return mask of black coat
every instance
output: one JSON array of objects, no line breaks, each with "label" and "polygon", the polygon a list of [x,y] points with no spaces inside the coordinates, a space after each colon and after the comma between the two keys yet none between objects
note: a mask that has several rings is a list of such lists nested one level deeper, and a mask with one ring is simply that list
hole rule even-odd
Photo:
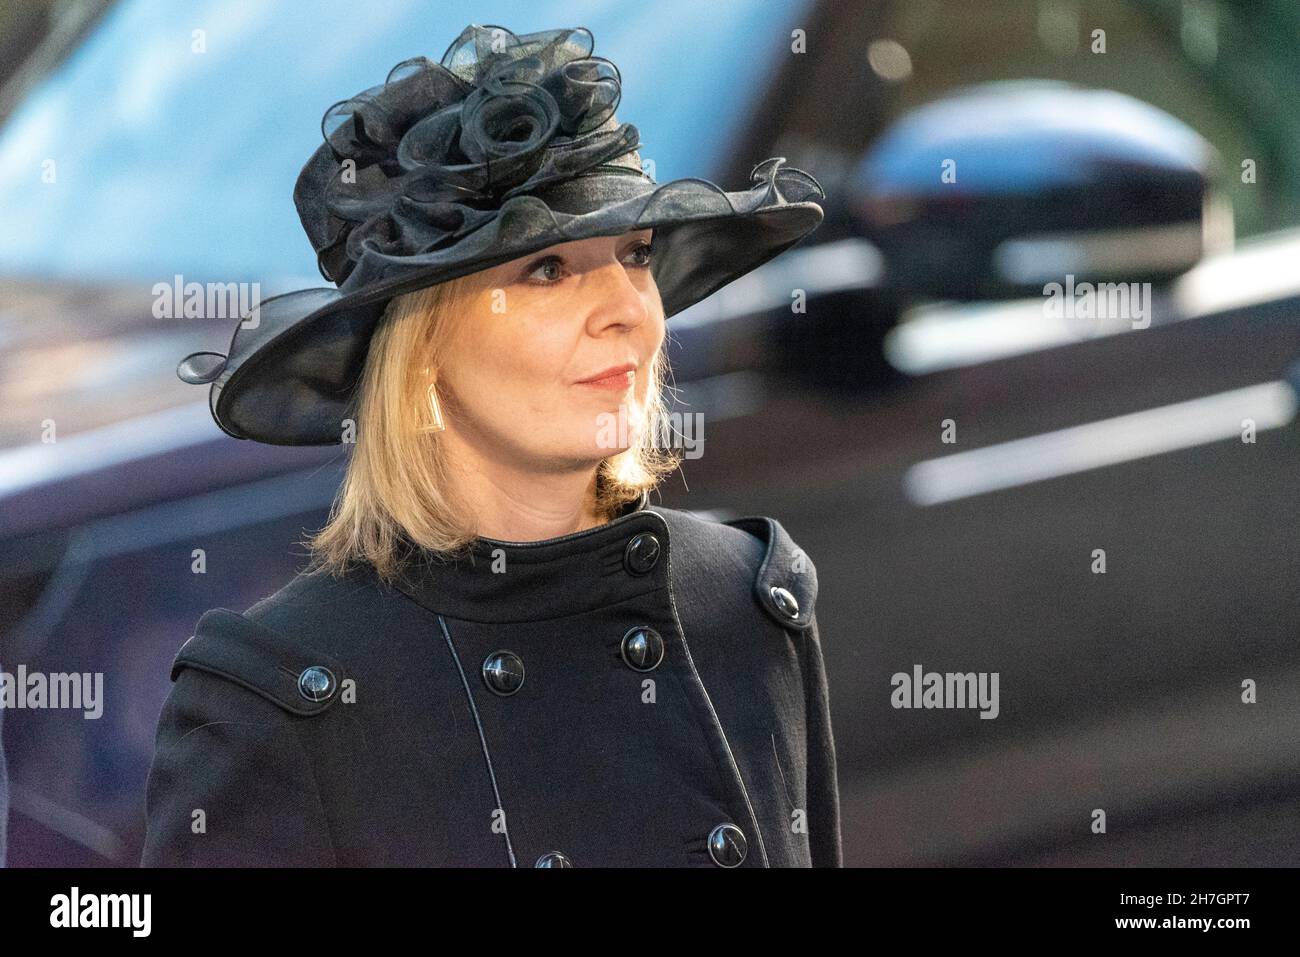
[{"label": "black coat", "polygon": [[762,516],[717,523],[673,508],[642,507],[595,528],[538,543],[476,542],[474,561],[418,563],[398,588],[385,587],[367,565],[338,580],[322,572],[301,575],[242,614],[219,608],[206,612],[175,660],[147,788],[146,865],[681,866],[841,866],[841,843],[835,754],[815,611],[817,571],[777,521]]}]

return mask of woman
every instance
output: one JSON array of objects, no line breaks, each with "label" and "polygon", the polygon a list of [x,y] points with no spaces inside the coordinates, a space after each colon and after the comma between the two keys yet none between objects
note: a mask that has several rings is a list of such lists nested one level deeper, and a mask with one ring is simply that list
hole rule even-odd
[{"label": "woman", "polygon": [[648,494],[678,463],[659,443],[667,318],[802,239],[822,218],[817,181],[772,159],[755,168],[753,188],[732,194],[700,179],[657,184],[641,170],[636,127],[614,120],[620,77],[581,28],[516,36],[501,28],[468,26],[439,62],[407,61],[378,86],[326,113],[325,142],[302,171],[294,197],[331,288],[272,298],[236,332],[229,354],[189,355],[177,372],[188,382],[210,383],[213,417],[228,434],[274,444],[355,444],[330,522],[311,541],[313,566],[247,611],[209,610],[175,660],[148,785],[145,865],[840,866],[841,854],[835,755],[815,612],[816,570],[776,520],[759,516],[719,523],[648,504]]}]

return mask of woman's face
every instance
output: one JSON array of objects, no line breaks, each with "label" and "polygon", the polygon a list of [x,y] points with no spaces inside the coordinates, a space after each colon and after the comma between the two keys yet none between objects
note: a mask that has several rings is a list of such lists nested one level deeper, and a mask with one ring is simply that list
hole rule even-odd
[{"label": "woman's face", "polygon": [[[650,269],[652,230],[646,229],[615,236],[598,237],[559,244],[477,273],[440,366],[439,388],[446,401],[446,427],[488,457],[527,469],[564,470],[589,466],[634,444],[650,389],[650,365],[666,334],[662,303]],[[627,369],[597,383],[590,380],[613,369]]]}]

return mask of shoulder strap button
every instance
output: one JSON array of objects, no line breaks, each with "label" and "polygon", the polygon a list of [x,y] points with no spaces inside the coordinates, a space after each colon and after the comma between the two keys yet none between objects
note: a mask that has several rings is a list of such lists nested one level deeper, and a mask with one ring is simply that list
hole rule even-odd
[{"label": "shoulder strap button", "polygon": [[318,649],[308,647],[298,640],[229,609],[210,609],[201,617],[193,635],[184,643],[173,661],[171,677],[174,682],[185,668],[208,672],[239,684],[296,715],[315,715],[327,709],[337,697],[337,690],[347,675],[342,663]]},{"label": "shoulder strap button", "polygon": [[799,615],[799,604],[794,595],[784,587],[773,585],[770,589],[770,593],[779,610],[792,619],[797,619]]},{"label": "shoulder strap button", "polygon": [[299,693],[306,699],[313,702],[322,702],[332,696],[337,686],[336,680],[332,672],[323,666],[313,665],[302,672],[298,680]]},{"label": "shoulder strap button", "polygon": [[721,523],[746,531],[764,543],[763,556],[755,575],[754,594],[759,604],[771,618],[783,627],[805,632],[812,627],[818,588],[816,568],[808,556],[793,540],[780,522],[770,517],[758,515],[731,519]]}]

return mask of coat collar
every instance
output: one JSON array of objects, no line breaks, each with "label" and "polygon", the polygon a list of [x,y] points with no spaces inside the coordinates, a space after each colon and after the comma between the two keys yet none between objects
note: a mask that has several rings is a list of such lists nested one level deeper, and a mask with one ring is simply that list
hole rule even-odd
[{"label": "coat collar", "polygon": [[421,552],[396,581],[396,587],[429,611],[463,620],[494,623],[535,621],[588,613],[668,586],[669,523],[661,513],[649,506],[646,494],[610,522],[580,532],[533,542],[509,542],[487,538],[476,539],[466,556],[452,559]]}]

